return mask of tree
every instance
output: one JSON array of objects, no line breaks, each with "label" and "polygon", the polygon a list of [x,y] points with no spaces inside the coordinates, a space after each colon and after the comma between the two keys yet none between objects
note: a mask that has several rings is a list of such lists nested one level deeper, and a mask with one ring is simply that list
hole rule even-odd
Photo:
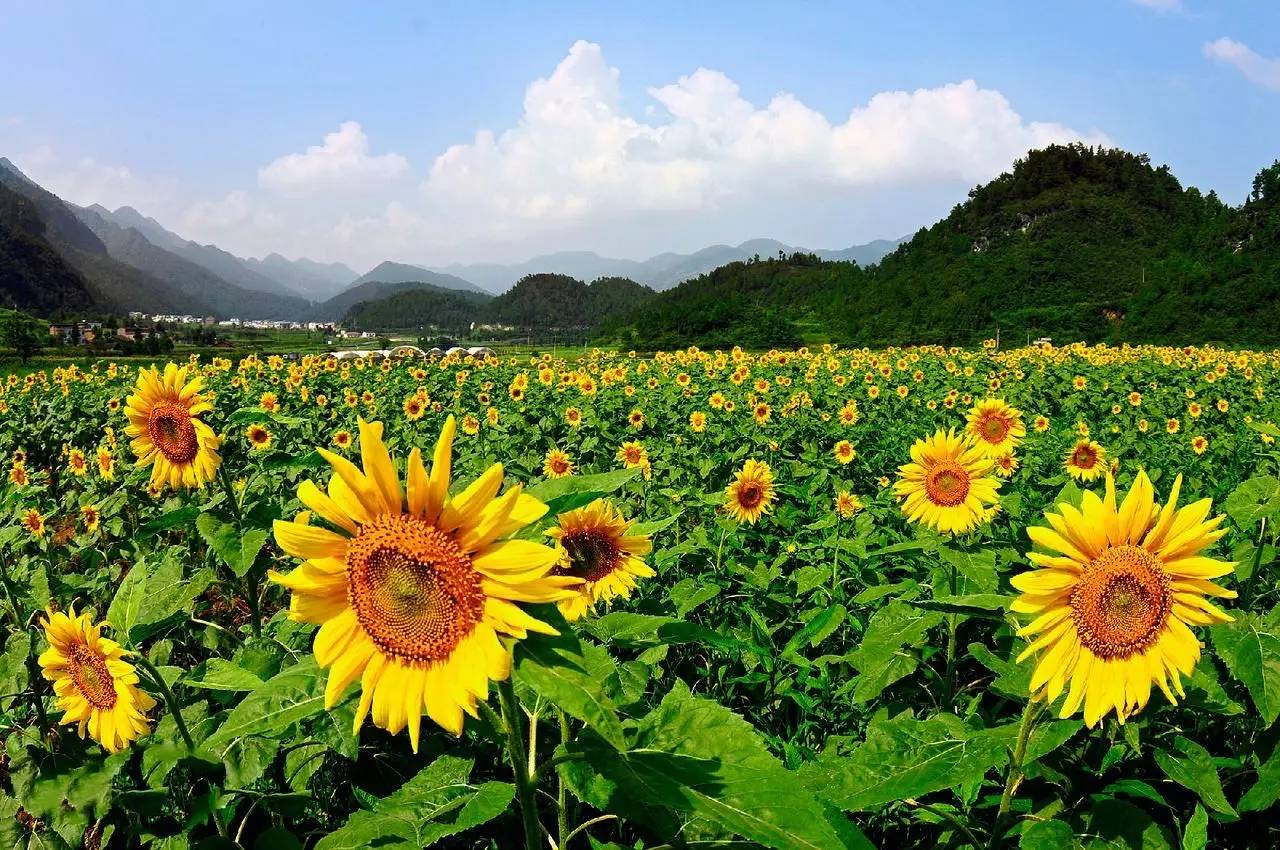
[{"label": "tree", "polygon": [[0,332],[6,345],[13,348],[25,364],[31,355],[39,351],[48,334],[46,328],[42,331],[42,326],[32,318],[22,313],[14,311],[6,315],[0,328]]}]

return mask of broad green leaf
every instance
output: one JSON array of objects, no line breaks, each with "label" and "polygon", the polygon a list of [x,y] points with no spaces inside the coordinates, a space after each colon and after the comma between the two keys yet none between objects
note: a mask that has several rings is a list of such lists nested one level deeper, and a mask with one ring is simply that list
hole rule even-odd
[{"label": "broad green leaf", "polygon": [[1280,798],[1280,746],[1278,746],[1258,768],[1256,781],[1239,801],[1238,808],[1240,812],[1266,811]]},{"label": "broad green leaf", "polygon": [[286,669],[251,692],[231,711],[205,743],[208,749],[219,754],[238,739],[247,735],[270,734],[323,711],[325,676],[312,657]]},{"label": "broad green leaf", "polygon": [[841,625],[847,612],[844,606],[837,603],[829,606],[809,619],[801,629],[795,633],[785,646],[782,654],[794,653],[806,647],[815,647]]},{"label": "broad green leaf", "polygon": [[372,811],[356,811],[344,826],[324,837],[317,843],[316,850],[361,850],[368,847],[417,849],[428,847],[439,840],[485,823],[507,810],[514,800],[514,787],[508,783],[488,782],[475,786],[468,783],[473,761],[443,754],[393,793],[375,802]]},{"label": "broad green leaf", "polygon": [[1274,476],[1267,475],[1250,478],[1240,483],[1224,502],[1225,510],[1234,522],[1242,529],[1247,529],[1263,517],[1274,517],[1280,509],[1280,480]]},{"label": "broad green leaf", "polygon": [[1020,850],[1068,850],[1076,845],[1074,834],[1070,825],[1060,820],[1040,820],[1028,822],[1022,833],[1019,845]]},{"label": "broad green leaf", "polygon": [[1237,612],[1235,622],[1214,626],[1209,630],[1215,650],[1227,667],[1233,677],[1245,685],[1265,724],[1270,726],[1280,714],[1280,604],[1264,616],[1252,613]]},{"label": "broad green leaf", "polygon": [[543,606],[535,610],[534,616],[550,624],[561,633],[557,636],[534,634],[516,644],[513,670],[517,682],[529,688],[562,710],[593,728],[608,742],[619,749],[626,748],[626,740],[615,707],[605,691],[604,683],[592,675],[573,630],[552,606]]},{"label": "broad green leaf", "polygon": [[127,640],[133,628],[139,621],[139,616],[146,602],[148,577],[148,566],[145,560],[139,560],[130,569],[118,588],[108,609],[107,619],[121,640]]},{"label": "broad green leaf", "polygon": [[196,520],[196,526],[202,538],[235,575],[242,577],[252,568],[258,554],[270,535],[269,530],[261,528],[250,528],[241,533],[234,524],[226,521],[211,513],[204,513]]},{"label": "broad green leaf", "polygon": [[930,599],[911,600],[909,604],[922,609],[973,616],[978,616],[1002,620],[1012,598],[998,594],[986,593],[984,594],[966,594]]},{"label": "broad green leaf", "polygon": [[188,525],[200,515],[200,509],[195,506],[185,506],[168,512],[143,524],[138,529],[136,533],[139,537],[146,536],[175,527]]},{"label": "broad green leaf", "polygon": [[226,660],[215,657],[206,662],[203,675],[197,680],[188,679],[183,683],[187,686],[220,691],[253,691],[263,684],[262,680],[253,673]]},{"label": "broad green leaf", "polygon": [[772,848],[835,848],[848,846],[826,817],[823,806],[770,753],[754,729],[739,716],[715,702],[691,695],[683,685],[677,685],[640,724],[634,748],[615,754],[589,737],[566,744],[567,751],[581,756],[584,763],[564,765],[587,801],[599,808],[645,819],[648,824],[661,820],[661,814],[650,814],[655,806],[698,815],[730,833]]},{"label": "broad green leaf", "polygon": [[707,583],[702,585],[690,577],[682,580],[668,591],[668,598],[675,604],[677,617],[682,618],[703,604],[719,595],[721,589],[716,585]]},{"label": "broad green leaf", "polygon": [[1192,816],[1188,821],[1183,833],[1182,844],[1182,850],[1204,850],[1208,845],[1208,829],[1209,819],[1204,807],[1197,803]]},{"label": "broad green leaf", "polygon": [[5,644],[3,654],[0,654],[0,694],[15,694],[27,689],[29,676],[28,659],[31,649],[31,635],[26,631],[9,634]]},{"label": "broad green leaf", "polygon": [[548,517],[585,505],[598,498],[614,492],[641,474],[639,467],[603,473],[543,480],[527,488],[524,492],[548,504]]},{"label": "broad green leaf", "polygon": [[675,523],[681,515],[681,513],[676,513],[663,519],[633,524],[626,534],[630,535],[642,535],[651,537]]},{"label": "broad green leaf", "polygon": [[1171,850],[1176,846],[1173,836],[1144,810],[1126,801],[1115,799],[1103,799],[1094,802],[1087,811],[1085,833],[1091,837],[1084,845],[1088,850]]},{"label": "broad green leaf", "polygon": [[189,612],[193,602],[215,579],[213,571],[207,568],[199,570],[188,579],[183,576],[182,562],[173,557],[166,557],[151,566],[147,574],[145,593],[137,618],[130,635],[132,642],[137,643],[156,633],[168,619],[184,611]]},{"label": "broad green leaf", "polygon": [[1156,762],[1170,779],[1196,793],[1209,808],[1217,812],[1234,817],[1236,812],[1224,796],[1220,780],[1209,753],[1203,746],[1179,735],[1174,741],[1175,753],[1157,749],[1154,755]]},{"label": "broad green leaf", "polygon": [[[969,595],[994,592],[999,584],[996,573],[996,555],[993,549],[962,550],[944,546],[938,549],[938,554],[942,561],[956,570],[959,580],[958,585],[961,594]],[[934,588],[935,598],[942,598],[949,588],[945,586]]]}]

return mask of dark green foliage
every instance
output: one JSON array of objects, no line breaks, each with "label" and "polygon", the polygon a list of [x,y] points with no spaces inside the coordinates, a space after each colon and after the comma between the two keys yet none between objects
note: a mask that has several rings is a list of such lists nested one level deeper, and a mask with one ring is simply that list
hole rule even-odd
[{"label": "dark green foliage", "polygon": [[0,340],[6,347],[13,348],[25,363],[35,353],[49,340],[48,326],[21,312],[4,310],[0,310]]},{"label": "dark green foliage", "polygon": [[596,327],[608,316],[633,309],[655,297],[652,289],[625,278],[601,278],[588,285],[568,275],[552,274],[531,274],[522,278],[507,292],[493,299],[483,311],[482,322],[526,328],[581,329]]},{"label": "dark green foliage", "polygon": [[379,299],[359,302],[349,308],[342,320],[345,327],[356,330],[405,329],[433,328],[454,333],[465,333],[489,297],[481,294],[455,290],[445,290],[423,284],[423,288],[411,288]]},{"label": "dark green foliage", "polygon": [[1268,344],[1280,337],[1280,162],[1261,172],[1246,203],[1237,209],[1179,184],[1166,167],[1153,168],[1146,156],[1070,144],[1031,152],[1006,174],[971,192],[968,200],[868,270],[797,254],[783,259],[731,264],[665,293],[621,322],[607,325],[604,336],[632,347],[659,348],[690,344],[790,345],[794,330],[786,320],[811,328],[810,338],[862,345],[927,343],[968,345],[1000,333],[1014,342],[1047,335],[1061,341]]}]

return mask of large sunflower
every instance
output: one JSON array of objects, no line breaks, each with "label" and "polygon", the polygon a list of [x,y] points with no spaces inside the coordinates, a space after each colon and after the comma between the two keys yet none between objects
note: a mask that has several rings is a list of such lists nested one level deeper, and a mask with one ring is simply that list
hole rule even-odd
[{"label": "large sunflower", "polygon": [[1051,702],[1070,687],[1059,716],[1067,718],[1083,705],[1085,722],[1092,727],[1113,710],[1121,722],[1147,705],[1153,681],[1171,702],[1184,695],[1180,676],[1191,674],[1199,658],[1201,645],[1189,626],[1229,622],[1231,618],[1204,597],[1234,598],[1237,594],[1209,581],[1231,573],[1235,564],[1207,558],[1200,553],[1227,532],[1218,528],[1224,517],[1209,519],[1210,499],[1176,508],[1182,478],[1175,480],[1167,505],[1158,506],[1150,479],[1142,471],[1118,508],[1114,479],[1107,473],[1105,498],[1085,490],[1081,509],[1060,503],[1059,514],[1045,514],[1050,527],[1029,527],[1028,536],[1045,552],[1033,551],[1026,557],[1039,568],[1016,576],[1011,583],[1022,593],[1012,605],[1012,611],[1036,617],[1018,633],[1033,641],[1017,660],[1039,655],[1030,685],[1033,696]]},{"label": "large sunflower", "polygon": [[154,699],[137,687],[139,679],[133,666],[122,660],[126,653],[116,642],[101,636],[102,624],[94,624],[89,614],[76,614],[73,606],[69,614],[55,611],[50,607],[41,621],[49,646],[38,658],[44,678],[52,683],[64,725],[76,724],[79,736],[83,738],[86,733],[110,753],[118,752],[149,731],[146,713],[156,704]]},{"label": "large sunflower", "polygon": [[762,516],[771,512],[776,497],[772,470],[766,463],[749,458],[735,475],[734,480],[726,487],[724,501],[726,511],[738,522],[757,523]]},{"label": "large sunflower", "polygon": [[1064,462],[1064,468],[1075,479],[1086,482],[1092,481],[1101,476],[1105,469],[1105,449],[1099,444],[1086,438],[1082,438],[1076,442]]},{"label": "large sunflower", "polygon": [[997,457],[1012,453],[1026,436],[1026,428],[1022,420],[1021,411],[1010,406],[1003,400],[990,398],[978,402],[967,414],[967,432],[988,456]]},{"label": "large sunflower", "polygon": [[[354,724],[356,732],[372,708],[373,723],[395,734],[408,727],[412,747],[417,751],[421,713],[456,735],[462,732],[464,712],[475,716],[476,701],[486,699],[489,681],[505,680],[510,673],[511,649],[499,637],[523,638],[531,631],[555,635],[555,630],[524,612],[515,602],[556,602],[574,597],[580,578],[553,574],[560,555],[555,549],[532,541],[505,538],[542,516],[548,508],[515,485],[499,496],[504,467],[496,463],[469,486],[450,496],[451,450],[456,427],[450,415],[437,442],[429,476],[417,447],[409,454],[404,488],[384,442],[382,423],[359,421],[362,469],[323,448],[317,449],[334,470],[326,492],[309,480],[300,485],[297,496],[309,509],[291,522],[275,522],[275,537],[281,548],[304,563],[286,576],[272,571],[271,579],[291,590],[290,617],[320,625],[313,647],[318,664],[329,669],[325,704],[332,708],[349,684],[360,678],[362,693]],[[310,524],[312,512],[329,527]]]},{"label": "large sunflower", "polygon": [[651,551],[652,545],[648,535],[627,534],[634,522],[624,519],[617,507],[601,498],[586,506],[558,515],[558,525],[547,532],[557,543],[561,553],[557,574],[575,576],[583,580],[572,599],[561,600],[559,607],[563,615],[571,621],[579,618],[598,602],[608,602],[617,597],[629,598],[638,578],[651,578],[657,573],[640,559]]},{"label": "large sunflower", "polygon": [[912,462],[900,467],[894,493],[902,502],[901,509],[908,519],[946,533],[963,533],[972,530],[988,518],[988,508],[996,503],[1000,481],[991,475],[994,462],[969,436],[939,429],[933,436],[915,441],[911,449]]},{"label": "large sunflower", "polygon": [[201,392],[203,380],[198,374],[187,381],[189,367],[180,368],[170,362],[161,375],[157,368],[139,370],[134,393],[127,400],[125,411],[129,421],[124,431],[132,438],[131,446],[140,467],[152,466],[150,485],[196,488],[211,480],[221,462],[217,450],[221,440],[198,416],[212,409],[212,405]]}]

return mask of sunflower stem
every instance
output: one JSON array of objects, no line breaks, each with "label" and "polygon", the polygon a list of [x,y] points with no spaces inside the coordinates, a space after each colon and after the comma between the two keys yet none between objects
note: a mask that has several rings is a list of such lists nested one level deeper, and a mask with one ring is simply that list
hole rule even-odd
[{"label": "sunflower stem", "polygon": [[1024,709],[1012,757],[1008,766],[1003,793],[992,829],[988,850],[997,850],[1003,838],[1004,823],[1007,818],[1013,797],[1024,776],[1024,763],[1031,733],[1043,707],[1040,701],[1029,698]]},{"label": "sunflower stem", "polygon": [[508,758],[512,767],[522,817],[526,850],[539,850],[541,832],[536,805],[536,789],[534,777],[528,770],[520,721],[520,707],[510,677],[497,683],[507,735]]},{"label": "sunflower stem", "polygon": [[[564,849],[577,830],[569,832],[569,819],[567,787],[563,776],[558,776],[557,807],[557,836],[559,847]],[[560,741],[562,745],[567,745],[570,740],[570,730],[568,718],[565,712],[557,708],[556,711],[559,723],[560,735]]]},{"label": "sunflower stem", "polygon": [[[948,614],[948,636],[946,648],[946,661],[944,681],[944,706],[948,709],[953,708],[955,689],[957,638],[958,618],[956,614]],[[957,596],[957,566],[951,562],[949,576],[949,590],[952,597]]]},{"label": "sunflower stem", "polygon": [[195,752],[195,746],[181,713],[180,708],[172,691],[157,668],[143,655],[139,652],[134,657],[160,692],[174,720],[180,735],[189,752]]}]

